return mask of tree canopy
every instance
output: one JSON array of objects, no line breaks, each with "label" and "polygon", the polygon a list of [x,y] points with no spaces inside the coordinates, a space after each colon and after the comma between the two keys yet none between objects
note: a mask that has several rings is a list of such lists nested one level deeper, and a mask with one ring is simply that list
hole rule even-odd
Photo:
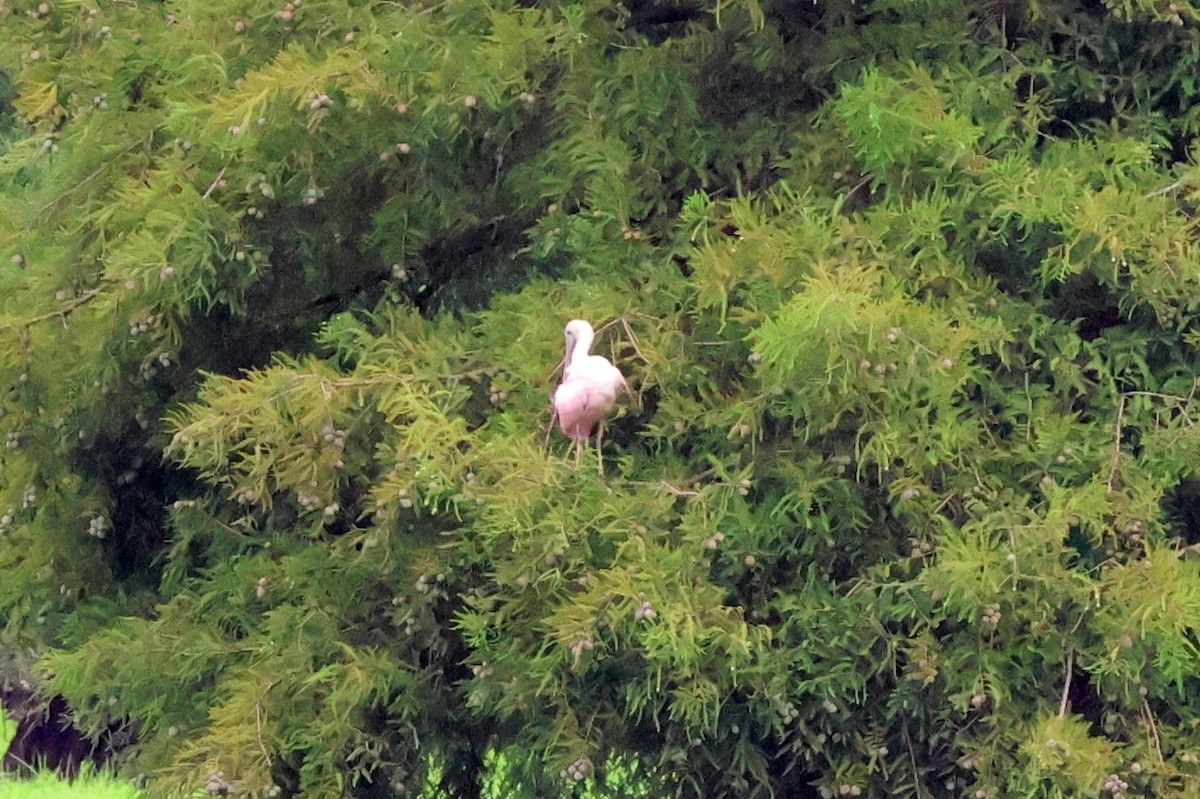
[{"label": "tree canopy", "polygon": [[[1200,790],[1200,333],[1200,246],[1197,242],[1200,12],[1190,1],[746,0],[579,2],[292,0],[0,0],[0,575],[0,652],[98,737],[122,723],[137,735],[119,762],[157,795],[326,796],[481,795],[485,780],[514,797],[571,793],[697,797],[1195,797]],[[554,430],[549,405],[567,319],[588,318],[631,388],[606,436],[602,473]]]}]

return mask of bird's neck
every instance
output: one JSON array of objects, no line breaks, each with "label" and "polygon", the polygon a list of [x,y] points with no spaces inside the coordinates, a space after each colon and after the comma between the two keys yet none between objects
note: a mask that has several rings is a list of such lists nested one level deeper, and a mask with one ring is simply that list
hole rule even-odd
[{"label": "bird's neck", "polygon": [[575,342],[574,347],[567,352],[564,368],[570,368],[573,363],[581,362],[588,357],[591,346],[593,342],[593,337],[582,333]]}]

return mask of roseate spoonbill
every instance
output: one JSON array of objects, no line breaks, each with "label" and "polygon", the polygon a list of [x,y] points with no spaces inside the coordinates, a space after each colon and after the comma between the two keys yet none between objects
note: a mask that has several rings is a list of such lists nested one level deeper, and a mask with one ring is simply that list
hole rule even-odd
[{"label": "roseate spoonbill", "polygon": [[615,403],[618,394],[627,388],[623,375],[607,358],[589,353],[595,335],[592,326],[586,321],[577,319],[569,322],[564,329],[565,349],[562,381],[553,395],[553,406],[564,434],[576,442],[576,460],[580,460],[584,442],[590,438],[592,430],[596,429],[596,442],[601,472],[603,468],[602,455],[600,451],[604,419]]}]

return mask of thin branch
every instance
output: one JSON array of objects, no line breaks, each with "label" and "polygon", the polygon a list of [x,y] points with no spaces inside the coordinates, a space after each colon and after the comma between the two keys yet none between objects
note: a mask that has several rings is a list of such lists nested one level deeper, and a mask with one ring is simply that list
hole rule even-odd
[{"label": "thin branch", "polygon": [[649,360],[640,349],[637,338],[625,316],[621,316],[619,320],[625,331],[629,339],[632,346],[640,359],[645,363],[649,364]]},{"label": "thin branch", "polygon": [[683,480],[678,487],[662,479],[657,482],[641,481],[631,481],[629,485],[650,486],[657,488],[662,488],[677,496],[686,497],[699,496],[699,492],[692,489],[714,474],[715,469],[711,468]]},{"label": "thin branch", "polygon": [[1194,402],[1197,389],[1200,384],[1200,379],[1194,379],[1191,390],[1187,396],[1173,395],[1159,392],[1143,391],[1134,391],[1122,392],[1119,396],[1113,443],[1113,453],[1110,471],[1106,484],[1109,490],[1113,490],[1118,463],[1121,452],[1120,440],[1127,398],[1138,396],[1174,402],[1174,407],[1182,411],[1184,423],[1190,427],[1196,427],[1196,421],[1188,417],[1186,413],[1190,405]]},{"label": "thin branch", "polygon": [[857,184],[848,191],[843,194],[843,200],[847,199],[856,193],[860,189],[875,178],[874,172],[870,172],[865,175]]},{"label": "thin branch", "polygon": [[550,423],[546,429],[546,433],[543,445],[543,449],[548,453],[550,452],[550,440],[553,430],[555,421],[557,420],[557,411],[551,401],[551,411],[552,413]]},{"label": "thin branch", "polygon": [[1,331],[9,331],[19,327],[27,327],[49,319],[58,318],[62,319],[64,327],[66,326],[66,318],[78,308],[95,298],[101,290],[97,288],[88,291],[56,310],[32,318],[17,324],[7,324],[0,327]]},{"label": "thin branch", "polygon": [[1110,492],[1114,489],[1114,482],[1121,452],[1120,442],[1122,426],[1124,414],[1126,396],[1123,392],[1119,398],[1115,427],[1113,445],[1113,452],[1111,461],[1110,472],[1106,482],[1107,487]]},{"label": "thin branch", "polygon": [[202,199],[206,199],[210,197],[215,190],[222,181],[226,173],[227,168],[223,166],[202,196]]},{"label": "thin branch", "polygon": [[923,799],[922,788],[915,751],[909,734],[907,725],[903,725],[902,729],[906,745],[908,750],[913,771],[914,788],[916,792],[917,799]]},{"label": "thin branch", "polygon": [[88,176],[54,199],[42,206],[39,210],[39,216],[44,215],[50,210],[64,202],[72,193],[81,188],[102,174],[105,170],[105,166],[101,166]]},{"label": "thin branch", "polygon": [[1024,387],[1027,400],[1026,442],[1032,442],[1032,428],[1034,416],[1034,412],[1032,396],[1030,392],[1030,384],[1028,372],[1024,374]]},{"label": "thin branch", "polygon": [[1073,675],[1073,648],[1068,648],[1066,666],[1066,673],[1062,690],[1061,699],[1058,714],[1060,718],[1065,716],[1068,708],[1069,694],[1070,687]]},{"label": "thin branch", "polygon": [[[73,193],[101,175],[105,170],[106,165],[98,168],[92,173],[54,199],[42,206],[39,210],[39,215],[43,215],[48,211],[66,201]],[[140,147],[152,145],[154,134],[160,129],[156,126],[149,134],[146,141],[139,141],[121,151],[118,156],[123,156],[135,151]],[[110,158],[108,164],[115,160]],[[131,0],[125,0],[132,5]],[[111,0],[116,3],[119,0]]]},{"label": "thin branch", "polygon": [[676,496],[683,497],[692,497],[699,496],[699,492],[694,490],[686,490],[678,488],[668,483],[664,480],[660,480],[657,486],[661,487]]},{"label": "thin branch", "polygon": [[1141,699],[1141,704],[1152,733],[1155,748],[1160,764],[1165,763],[1165,761],[1161,746],[1161,738],[1154,719],[1153,714],[1144,695]]},{"label": "thin branch", "polygon": [[1164,187],[1150,192],[1144,195],[1142,199],[1150,199],[1154,197],[1165,195],[1170,193],[1184,185],[1184,180],[1178,180],[1173,183]]},{"label": "thin branch", "polygon": [[262,736],[262,731],[263,713],[262,704],[268,694],[274,687],[280,683],[279,678],[270,682],[264,689],[255,702],[255,716],[256,736],[261,750],[269,765],[272,761],[272,757],[267,748]]}]

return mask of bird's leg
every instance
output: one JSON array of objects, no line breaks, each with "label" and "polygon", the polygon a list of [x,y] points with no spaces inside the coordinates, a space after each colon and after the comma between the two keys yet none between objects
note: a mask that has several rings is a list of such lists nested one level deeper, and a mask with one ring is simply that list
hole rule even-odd
[{"label": "bird's leg", "polygon": [[576,438],[575,443],[576,466],[579,468],[582,460],[583,440]]},{"label": "bird's leg", "polygon": [[596,443],[598,459],[598,470],[601,476],[603,476],[603,462],[602,449],[603,427],[603,421],[599,421],[597,427]]}]

